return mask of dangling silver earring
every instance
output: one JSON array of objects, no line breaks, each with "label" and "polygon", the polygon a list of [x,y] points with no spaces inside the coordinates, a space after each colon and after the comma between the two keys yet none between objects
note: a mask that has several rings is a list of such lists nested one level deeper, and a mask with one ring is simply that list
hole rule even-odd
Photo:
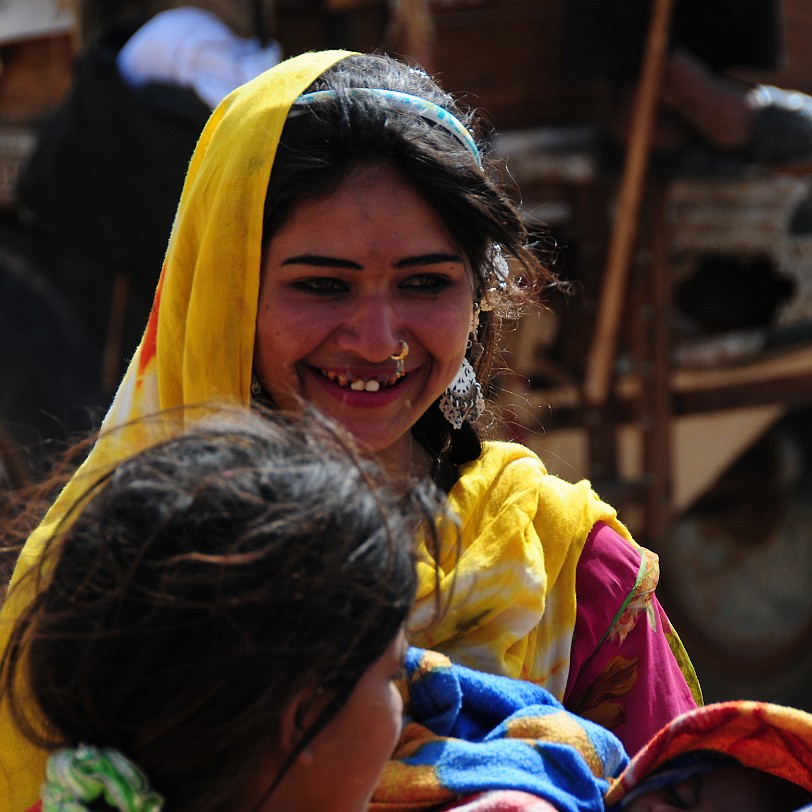
[{"label": "dangling silver earring", "polygon": [[262,388],[258,378],[254,373],[251,377],[250,391],[252,399],[256,399],[260,396],[262,392]]},{"label": "dangling silver earring", "polygon": [[466,420],[473,422],[477,420],[484,410],[484,401],[481,387],[477,379],[473,368],[466,357],[464,358],[459,371],[450,385],[444,392],[439,401],[439,407],[444,417],[454,429],[460,429]]},{"label": "dangling silver earring", "polygon": [[443,416],[457,431],[467,419],[474,423],[484,411],[484,401],[480,384],[477,380],[474,370],[467,356],[471,356],[476,363],[484,350],[478,338],[480,303],[475,301],[466,354],[454,379],[440,398],[439,406]]}]

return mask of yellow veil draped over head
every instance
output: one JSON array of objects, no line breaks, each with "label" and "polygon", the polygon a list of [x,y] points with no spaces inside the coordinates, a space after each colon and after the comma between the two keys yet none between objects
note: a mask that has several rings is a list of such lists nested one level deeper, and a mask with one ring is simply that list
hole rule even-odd
[{"label": "yellow veil draped over head", "polygon": [[[94,477],[125,457],[134,454],[149,440],[143,427],[131,422],[172,407],[229,401],[248,405],[260,277],[263,212],[267,187],[280,135],[292,103],[318,76],[335,63],[351,54],[345,50],[305,53],[285,61],[234,91],[215,109],[201,135],[188,170],[148,324],[102,426],[102,435],[77,475],[68,484],[24,547],[11,582],[15,586],[0,613],[0,643],[5,649],[13,623],[32,596],[33,579],[21,579],[38,561],[45,543]],[[0,812],[21,812],[37,801],[47,754],[26,740],[13,723],[7,702],[0,703]]]}]

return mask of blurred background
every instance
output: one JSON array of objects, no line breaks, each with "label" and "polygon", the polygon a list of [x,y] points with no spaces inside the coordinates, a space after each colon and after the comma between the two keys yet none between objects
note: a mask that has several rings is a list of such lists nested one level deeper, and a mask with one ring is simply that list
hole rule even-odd
[{"label": "blurred background", "polygon": [[[812,710],[812,105],[812,6],[805,0],[771,3],[771,21],[725,65],[699,64],[737,98],[756,85],[783,89],[764,103],[790,120],[761,115],[766,146],[793,137],[786,156],[767,155],[754,138],[697,129],[698,103],[676,116],[674,49],[693,47],[692,25],[703,26],[702,3],[628,2],[642,22],[636,58],[619,73],[595,64],[573,68],[572,46],[595,53],[576,24],[580,0],[214,0],[194,3],[32,0],[1,0],[0,13],[0,473],[6,490],[47,470],[50,450],[97,422],[143,327],[188,158],[207,113],[227,88],[285,56],[324,46],[385,50],[424,66],[490,122],[489,138],[545,258],[569,285],[569,293],[550,291],[543,311],[520,320],[512,331],[497,400],[511,437],[535,449],[551,470],[571,480],[586,476],[663,563],[660,596],[694,660],[707,699],[760,698]],[[202,45],[189,59],[190,73],[176,76],[160,48],[177,45],[181,25],[188,25]],[[147,22],[175,7],[192,7],[209,15],[178,18],[145,36]],[[710,44],[734,48],[737,28],[727,27]],[[218,58],[200,56],[214,41]]]}]

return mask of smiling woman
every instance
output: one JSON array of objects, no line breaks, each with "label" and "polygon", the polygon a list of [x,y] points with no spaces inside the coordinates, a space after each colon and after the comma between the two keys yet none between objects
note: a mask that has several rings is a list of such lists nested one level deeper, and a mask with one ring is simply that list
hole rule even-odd
[{"label": "smiling woman", "polygon": [[[476,289],[463,257],[443,223],[425,199],[390,165],[381,163],[355,168],[331,195],[300,203],[270,241],[264,258],[258,310],[255,367],[257,378],[276,405],[289,408],[304,399],[337,419],[371,450],[380,453],[396,473],[411,459],[411,470],[429,476],[432,461],[427,455],[412,457],[411,428],[442,394],[462,364],[471,327]],[[409,348],[401,377],[397,377],[392,358],[404,340]]]},{"label": "smiling woman", "polygon": [[[426,73],[387,57],[333,51],[295,56],[233,92],[214,111],[192,157],[148,326],[106,418],[105,430],[126,426],[97,442],[85,470],[110,465],[144,443],[132,419],[163,409],[224,399],[298,410],[307,401],[351,431],[367,454],[377,457],[404,483],[428,475],[443,490],[460,527],[441,526],[439,553],[428,550],[422,534],[417,535],[418,585],[409,642],[443,651],[457,663],[542,684],[573,710],[610,727],[632,751],[672,716],[695,705],[700,693],[689,661],[654,594],[659,574],[656,556],[636,545],[612,508],[600,500],[587,482],[568,483],[548,474],[542,462],[522,445],[487,440],[483,417],[503,318],[513,316],[555,278],[542,267],[481,139],[477,124]],[[18,798],[9,810],[22,808],[35,794],[44,756],[21,740],[5,710],[0,708],[0,798]],[[23,551],[15,579],[38,560],[40,545],[78,494],[71,482]],[[21,589],[3,609],[3,620],[13,618],[33,595]],[[438,618],[437,600],[447,609]]]}]

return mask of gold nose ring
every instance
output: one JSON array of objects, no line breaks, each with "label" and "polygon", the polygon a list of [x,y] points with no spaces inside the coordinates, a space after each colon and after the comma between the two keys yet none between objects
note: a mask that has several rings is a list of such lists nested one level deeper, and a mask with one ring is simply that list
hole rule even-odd
[{"label": "gold nose ring", "polygon": [[395,370],[395,376],[397,380],[404,376],[404,362],[409,353],[410,349],[408,343],[402,339],[400,341],[400,353],[391,355],[390,358],[396,363]]}]

